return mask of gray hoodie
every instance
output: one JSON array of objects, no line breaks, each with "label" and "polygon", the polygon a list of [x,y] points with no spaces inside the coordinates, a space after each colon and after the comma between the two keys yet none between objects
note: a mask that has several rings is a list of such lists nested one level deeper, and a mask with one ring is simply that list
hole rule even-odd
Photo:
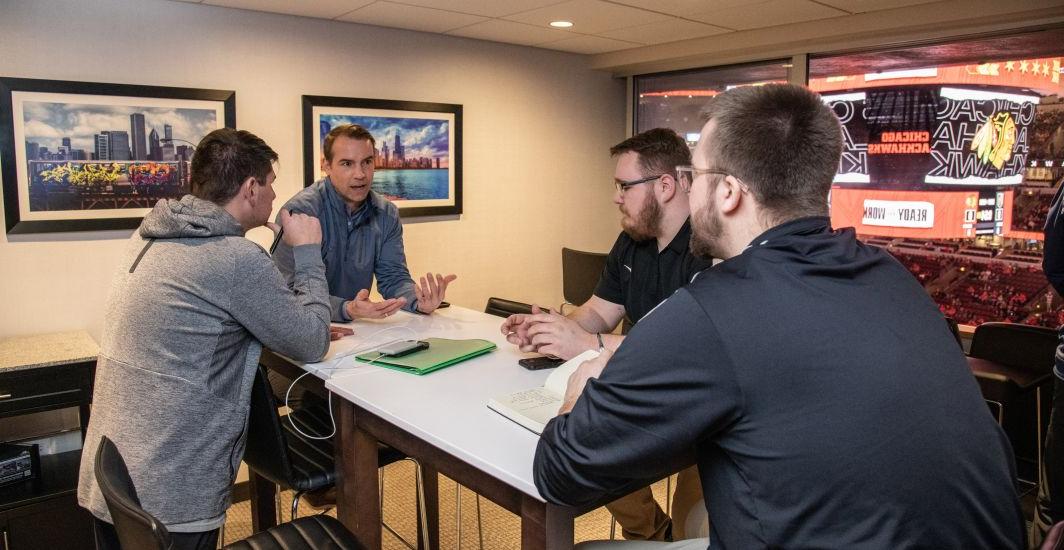
[{"label": "gray hoodie", "polygon": [[95,382],[92,412],[81,461],[78,501],[99,519],[111,520],[93,473],[94,459],[101,435],[113,439],[124,458],[144,508],[174,530],[210,530],[230,504],[230,488],[243,455],[251,386],[262,346],[300,361],[318,361],[329,348],[329,297],[319,245],[306,245],[295,247],[295,276],[291,290],[262,247],[244,238],[240,224],[218,205],[188,195],[179,200],[159,201],[134,234],[111,287]]}]

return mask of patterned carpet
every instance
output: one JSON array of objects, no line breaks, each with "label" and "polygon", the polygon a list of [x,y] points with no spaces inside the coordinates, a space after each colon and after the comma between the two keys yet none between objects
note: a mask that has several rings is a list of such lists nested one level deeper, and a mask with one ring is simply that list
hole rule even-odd
[{"label": "patterned carpet", "polygon": [[[440,548],[450,550],[481,548],[487,550],[510,550],[520,547],[520,518],[484,498],[479,499],[483,529],[483,546],[479,544],[476,508],[478,499],[472,491],[463,487],[461,491],[461,545],[458,544],[455,498],[455,482],[441,475],[439,481],[440,504]],[[408,541],[416,541],[415,499],[413,465],[408,462],[399,462],[385,467],[383,519],[387,525]],[[610,515],[603,507],[577,518],[574,529],[576,541],[608,539],[610,532]],[[245,501],[230,507],[225,530],[225,540],[231,542],[247,537],[251,534],[250,503]],[[382,536],[384,550],[406,550],[406,546],[385,529]],[[288,521],[292,492],[283,492],[280,498],[284,519]],[[655,497],[664,510],[665,480],[653,486]],[[301,504],[299,516],[321,512]],[[620,538],[619,526],[616,537]]]}]

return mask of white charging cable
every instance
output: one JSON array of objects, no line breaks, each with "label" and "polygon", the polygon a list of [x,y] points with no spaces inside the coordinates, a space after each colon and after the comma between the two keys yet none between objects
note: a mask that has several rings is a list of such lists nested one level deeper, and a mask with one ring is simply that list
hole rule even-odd
[{"label": "white charging cable", "polygon": [[[332,432],[324,436],[316,436],[305,433],[294,422],[291,412],[287,416],[291,426],[302,437],[313,440],[325,440],[330,439],[336,434],[336,425],[331,404],[332,392],[328,392],[327,403]],[[385,346],[400,341],[396,339],[390,341],[357,349],[339,358],[340,364],[349,356],[367,352],[375,351]],[[416,340],[418,334],[412,329],[406,326],[393,326],[377,331],[366,339],[371,339],[381,334],[398,330],[405,331]],[[308,371],[292,381],[285,394],[285,407],[290,409],[289,404],[290,393],[299,380],[314,372]],[[328,371],[328,375],[343,368],[338,362],[337,366],[327,369],[319,369]],[[380,355],[365,364],[372,364],[384,355]]]}]

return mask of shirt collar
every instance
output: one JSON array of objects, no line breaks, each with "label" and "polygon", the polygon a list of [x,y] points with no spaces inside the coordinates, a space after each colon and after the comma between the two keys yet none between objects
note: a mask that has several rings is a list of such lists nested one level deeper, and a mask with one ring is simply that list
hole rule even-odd
[{"label": "shirt collar", "polygon": [[682,255],[686,253],[689,247],[691,231],[690,218],[688,217],[680,229],[666,248]]},{"label": "shirt collar", "polygon": [[831,231],[831,225],[830,218],[826,216],[809,216],[795,219],[770,228],[751,241],[747,248],[764,245],[775,239],[790,235],[807,234],[821,232],[826,230]]},{"label": "shirt collar", "polygon": [[361,219],[377,211],[383,210],[384,206],[383,199],[371,189],[367,196],[367,200],[354,212],[348,213],[346,204],[336,191],[330,178],[327,175],[324,179],[324,185],[327,199],[331,207],[344,218],[350,218]]}]

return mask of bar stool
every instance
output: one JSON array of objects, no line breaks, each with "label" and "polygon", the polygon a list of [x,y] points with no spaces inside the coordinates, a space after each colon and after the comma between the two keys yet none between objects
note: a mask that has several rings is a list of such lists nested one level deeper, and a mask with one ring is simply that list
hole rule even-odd
[{"label": "bar stool", "polygon": [[[333,438],[308,439],[294,429],[293,424],[306,433],[328,433],[331,423],[327,405],[310,405],[293,411],[283,418],[278,413],[278,407],[268,382],[265,368],[260,365],[253,382],[248,423],[248,433],[244,461],[255,476],[259,476],[284,489],[295,491],[291,505],[291,519],[295,520],[301,498],[309,494],[321,494],[335,486],[336,471]],[[394,449],[381,445],[378,450],[378,460],[383,472],[383,467],[402,460],[411,460],[420,473],[420,464]],[[426,530],[424,497],[421,485],[417,484],[419,516],[418,524],[424,540],[428,540]],[[383,527],[411,549],[415,546],[404,539],[385,523]],[[383,494],[383,482],[380,486]]]}]

